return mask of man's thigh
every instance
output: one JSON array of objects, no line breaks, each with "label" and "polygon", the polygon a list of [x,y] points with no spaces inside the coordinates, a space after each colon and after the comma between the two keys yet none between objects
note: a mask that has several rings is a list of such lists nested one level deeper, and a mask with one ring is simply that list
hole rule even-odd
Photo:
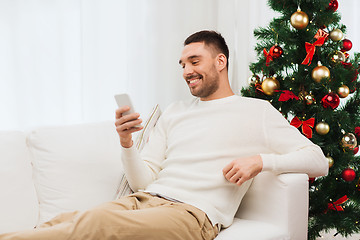
[{"label": "man's thigh", "polygon": [[[145,193],[141,193],[134,196],[128,197],[102,205],[86,212],[80,216],[79,223],[79,228],[85,231],[90,230],[90,228],[97,228],[99,232],[104,234],[104,238],[141,240],[145,239],[152,240],[185,239],[194,240],[213,239],[217,233],[208,219],[205,213],[196,208],[186,204],[173,202],[162,198],[152,196]],[[132,207],[123,207],[125,205]]]}]

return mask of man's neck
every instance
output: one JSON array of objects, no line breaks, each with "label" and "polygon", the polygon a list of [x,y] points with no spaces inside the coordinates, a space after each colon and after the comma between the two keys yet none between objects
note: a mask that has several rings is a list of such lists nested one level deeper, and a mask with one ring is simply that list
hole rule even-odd
[{"label": "man's neck", "polygon": [[201,101],[208,101],[224,98],[234,95],[235,95],[232,90],[228,91],[222,93],[214,94],[210,96],[204,98],[200,98]]},{"label": "man's neck", "polygon": [[203,101],[207,101],[224,98],[227,97],[234,95],[235,95],[230,86],[228,78],[227,77],[222,80],[220,80],[220,84],[218,89],[217,90],[217,91],[210,95],[206,97],[202,98],[199,98]]}]

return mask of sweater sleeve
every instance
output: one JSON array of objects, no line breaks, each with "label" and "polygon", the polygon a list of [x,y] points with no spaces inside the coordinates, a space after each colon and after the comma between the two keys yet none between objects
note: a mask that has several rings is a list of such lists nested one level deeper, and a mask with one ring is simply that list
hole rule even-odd
[{"label": "sweater sleeve", "polygon": [[122,160],[125,173],[130,186],[133,191],[143,190],[151,183],[157,178],[157,176],[161,169],[161,162],[165,159],[166,141],[165,129],[163,117],[164,113],[159,119],[156,125],[150,135],[147,143],[140,154],[137,149],[134,145],[130,148],[122,148]]},{"label": "sweater sleeve", "polygon": [[260,154],[263,161],[263,171],[272,171],[278,173],[292,172],[305,173],[312,177],[327,175],[328,171],[328,162],[323,153],[320,147],[314,144],[299,132],[299,130],[289,124],[288,122],[271,104],[267,103],[265,107],[263,119],[263,128],[265,141],[271,153]]}]

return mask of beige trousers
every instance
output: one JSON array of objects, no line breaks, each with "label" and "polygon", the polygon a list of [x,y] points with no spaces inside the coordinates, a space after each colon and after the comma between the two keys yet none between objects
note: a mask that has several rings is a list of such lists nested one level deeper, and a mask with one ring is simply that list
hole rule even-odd
[{"label": "beige trousers", "polygon": [[190,205],[171,201],[145,193],[139,192],[99,206],[84,212],[74,212],[61,214],[51,220],[32,230],[27,230],[13,233],[1,234],[0,240],[88,240],[194,240],[207,240],[214,239],[218,233],[217,227],[213,227],[211,223],[204,212]]}]

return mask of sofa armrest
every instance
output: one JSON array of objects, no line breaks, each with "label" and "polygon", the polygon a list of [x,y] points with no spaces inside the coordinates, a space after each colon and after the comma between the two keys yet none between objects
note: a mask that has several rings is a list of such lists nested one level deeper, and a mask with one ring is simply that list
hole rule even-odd
[{"label": "sofa armrest", "polygon": [[290,239],[294,240],[307,239],[308,217],[308,177],[306,174],[294,173],[289,173],[277,175],[270,172],[263,172],[254,178],[254,179],[248,191],[244,197],[236,215],[237,218],[249,220],[255,220],[273,224],[288,232]]}]

